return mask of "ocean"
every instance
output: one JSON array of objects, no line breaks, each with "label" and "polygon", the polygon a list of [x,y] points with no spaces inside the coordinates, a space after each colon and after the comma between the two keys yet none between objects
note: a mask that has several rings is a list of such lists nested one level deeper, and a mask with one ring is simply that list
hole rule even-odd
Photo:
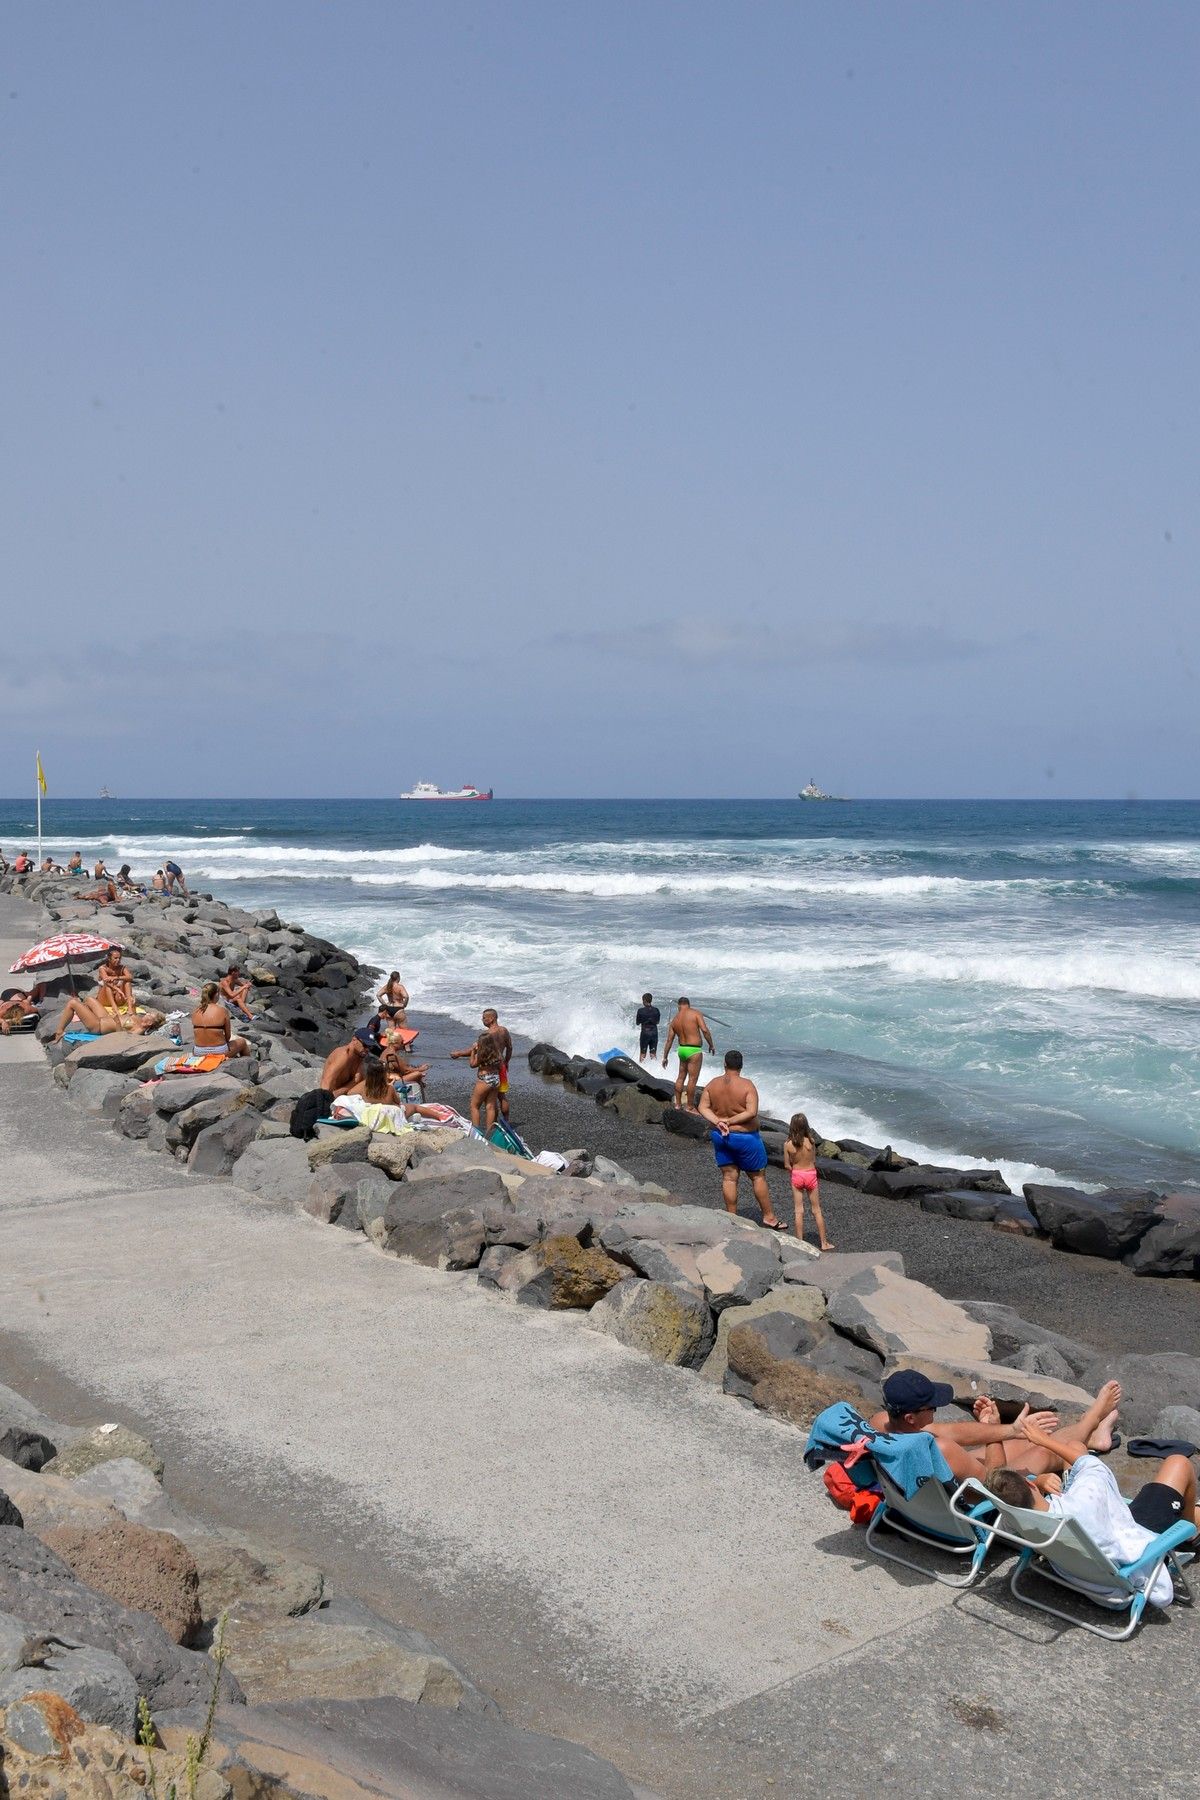
[{"label": "ocean", "polygon": [[[633,1012],[649,989],[667,1018],[684,992],[710,1016],[719,1049],[739,1047],[770,1111],[804,1109],[827,1136],[853,1135],[947,1164],[998,1163],[1013,1180],[1060,1179],[1091,1184],[1200,1185],[1200,802],[499,801],[464,805],[375,801],[46,801],[45,843],[62,861],[73,848],[145,874],[173,854],[194,883],[244,906],[269,906],[405,978],[414,1004],[473,1021],[487,1002],[514,1028],[582,1053],[635,1044]],[[0,842],[8,855],[32,838],[33,802],[0,802]]]}]

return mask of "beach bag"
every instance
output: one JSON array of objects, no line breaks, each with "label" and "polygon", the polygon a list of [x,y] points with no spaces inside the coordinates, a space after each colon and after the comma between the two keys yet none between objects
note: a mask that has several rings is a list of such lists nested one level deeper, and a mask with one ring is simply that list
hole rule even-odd
[{"label": "beach bag", "polygon": [[326,1116],[333,1103],[333,1096],[330,1091],[319,1088],[307,1092],[299,1097],[294,1105],[289,1125],[289,1132],[292,1137],[307,1141],[316,1137],[316,1123]]},{"label": "beach bag", "polygon": [[836,1506],[850,1514],[851,1522],[855,1524],[866,1524],[882,1501],[882,1496],[879,1492],[858,1487],[844,1466],[837,1462],[829,1462],[823,1472],[823,1480],[827,1493]]}]

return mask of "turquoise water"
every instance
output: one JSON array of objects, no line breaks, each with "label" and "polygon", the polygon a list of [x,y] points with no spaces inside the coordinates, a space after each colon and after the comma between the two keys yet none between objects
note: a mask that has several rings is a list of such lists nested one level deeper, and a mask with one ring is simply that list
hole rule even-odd
[{"label": "turquoise water", "polygon": [[[490,999],[512,1026],[591,1052],[631,1041],[633,1011],[645,987],[666,1003],[684,992],[713,1015],[719,1049],[738,1044],[773,1110],[804,1106],[825,1132],[858,1135],[954,1161],[999,1161],[1018,1177],[1044,1171],[1086,1181],[1200,1183],[1200,803],[725,802],[599,801],[450,805],[348,801],[48,801],[47,844],[148,870],[173,853],[193,879],[236,902],[269,904],[374,961],[401,969],[419,1004],[471,1018]],[[31,835],[32,802],[0,803],[0,842],[8,853]]]}]

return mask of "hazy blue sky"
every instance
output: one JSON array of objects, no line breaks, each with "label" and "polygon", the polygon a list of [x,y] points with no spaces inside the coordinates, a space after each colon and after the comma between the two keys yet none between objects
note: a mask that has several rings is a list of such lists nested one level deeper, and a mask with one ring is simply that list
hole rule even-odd
[{"label": "hazy blue sky", "polygon": [[0,668],[0,792],[24,792],[36,740],[57,793],[393,794],[416,778],[488,781],[510,794],[783,794],[810,776],[855,795],[1198,793],[1197,382],[1200,13],[1192,4],[668,4],[644,1],[15,2],[4,9],[1,551],[10,650]]}]

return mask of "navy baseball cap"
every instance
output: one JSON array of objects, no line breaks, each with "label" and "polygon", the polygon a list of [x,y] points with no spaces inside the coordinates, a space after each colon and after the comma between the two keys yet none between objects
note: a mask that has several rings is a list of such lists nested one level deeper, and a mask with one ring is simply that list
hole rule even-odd
[{"label": "navy baseball cap", "polygon": [[951,1385],[932,1381],[918,1370],[899,1370],[885,1380],[882,1389],[885,1407],[890,1414],[897,1417],[931,1408],[935,1410],[951,1403],[954,1391]]}]

